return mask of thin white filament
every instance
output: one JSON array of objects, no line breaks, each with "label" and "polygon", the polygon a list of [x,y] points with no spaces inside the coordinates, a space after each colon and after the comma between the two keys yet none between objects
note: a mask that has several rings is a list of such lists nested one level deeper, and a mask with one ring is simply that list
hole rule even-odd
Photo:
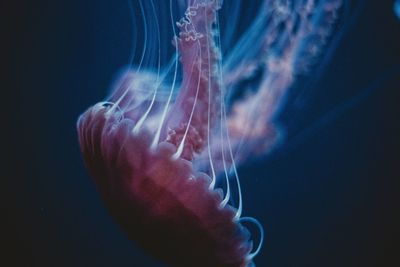
[{"label": "thin white filament", "polygon": [[[222,61],[221,57],[218,61],[218,67],[219,85],[221,89],[220,104],[220,135],[222,147],[221,148],[222,163],[224,167],[225,178],[226,182],[226,193],[225,197],[222,201],[221,203],[221,207],[225,207],[231,197],[231,192],[229,179],[229,175],[227,169],[225,157],[224,135],[223,134],[223,120],[224,102],[225,98],[224,97],[224,87],[222,78],[221,63],[221,59]],[[220,47],[221,42],[220,35],[219,17],[217,12],[217,21],[218,43],[218,49],[222,49]]]},{"label": "thin white filament", "polygon": [[[132,39],[133,46],[130,53],[128,64],[129,68],[127,69],[130,69],[133,64],[136,52],[136,47],[137,41],[136,43],[137,36],[137,32],[134,30],[136,25],[136,17],[134,13],[134,9],[131,1],[127,0],[128,4],[132,22],[132,27],[133,41]],[[114,90],[111,95],[109,95],[106,101],[110,101],[113,97],[116,94],[117,90]],[[127,76],[129,72],[128,71],[126,71],[123,79],[120,80],[123,81],[124,81]]]},{"label": "thin white filament", "polygon": [[178,67],[178,46],[176,33],[173,16],[172,7],[172,0],[170,0],[170,17],[174,35],[175,47],[176,51],[175,52],[175,65],[174,76],[173,81],[168,99],[163,111],[162,117],[157,130],[155,136],[151,145],[151,149],[154,150],[158,144],[160,137],[161,132],[170,103],[171,103],[172,97],[176,83]]},{"label": "thin white filament", "polygon": [[262,247],[264,240],[264,230],[260,222],[256,219],[252,217],[243,217],[239,219],[239,222],[248,222],[252,223],[256,225],[260,232],[260,239],[259,244],[254,252],[247,255],[247,259],[250,260],[251,260],[256,256],[258,255]]},{"label": "thin white filament", "polygon": [[161,65],[161,50],[160,31],[158,17],[156,13],[155,7],[153,1],[153,0],[150,1],[150,2],[152,6],[153,13],[155,17],[156,28],[157,30],[158,50],[158,65],[156,83],[156,87],[155,87],[153,96],[150,104],[148,108],[145,113],[136,124],[132,131],[135,134],[137,134],[147,117],[151,111],[155,101],[159,86],[160,86],[159,82]]},{"label": "thin white filament", "polygon": [[[144,41],[143,50],[138,68],[136,71],[137,74],[141,69],[144,59],[147,50],[147,46],[148,32],[146,20],[145,13],[142,2],[143,1],[139,0],[140,7],[142,19],[143,19],[144,27]],[[120,103],[129,91],[131,88],[131,86],[129,86],[119,98],[113,106],[108,110],[106,114],[107,116],[111,114]]]}]

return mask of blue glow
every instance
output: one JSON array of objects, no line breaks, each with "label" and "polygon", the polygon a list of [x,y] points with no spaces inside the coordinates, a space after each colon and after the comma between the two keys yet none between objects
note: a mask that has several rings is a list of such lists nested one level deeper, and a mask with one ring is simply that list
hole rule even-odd
[{"label": "blue glow", "polygon": [[394,4],[394,11],[397,17],[400,19],[400,0],[396,0]]}]

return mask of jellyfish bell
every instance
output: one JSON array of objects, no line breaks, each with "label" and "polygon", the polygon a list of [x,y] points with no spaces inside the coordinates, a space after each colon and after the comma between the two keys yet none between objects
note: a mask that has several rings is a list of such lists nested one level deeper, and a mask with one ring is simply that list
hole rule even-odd
[{"label": "jellyfish bell", "polygon": [[174,266],[247,266],[249,259],[247,258],[252,247],[247,231],[235,219],[235,210],[228,205],[221,209],[220,205],[223,197],[219,191],[210,190],[211,179],[207,175],[194,171],[189,160],[172,158],[177,148],[169,142],[161,142],[154,151],[150,149],[151,141],[149,134],[143,131],[136,135],[132,134],[133,124],[129,119],[120,119],[118,114],[106,116],[107,108],[94,106],[79,122],[79,129],[91,129],[81,131],[79,135],[86,164],[102,195],[108,208],[118,222],[127,232],[130,237],[155,256]]},{"label": "jellyfish bell", "polygon": [[[262,225],[254,218],[242,216],[243,209],[241,187],[236,166],[252,156],[265,154],[275,146],[283,135],[279,126],[274,120],[274,116],[284,100],[284,96],[295,80],[296,74],[313,60],[327,42],[341,3],[339,0],[310,1],[286,1],[270,0],[260,1],[259,12],[254,21],[226,54],[226,61],[222,60],[219,14],[223,1],[213,0],[191,0],[177,2],[179,8],[186,7],[183,17],[173,27],[175,52],[169,65],[161,71],[161,53],[158,53],[158,68],[155,72],[144,64],[154,56],[148,51],[156,51],[145,38],[144,51],[136,69],[126,71],[116,83],[108,99],[91,107],[79,117],[77,126],[80,144],[85,163],[109,211],[130,237],[154,256],[173,266],[244,267],[254,265],[253,259],[260,252],[264,237]],[[145,14],[144,2],[157,15],[153,1],[139,1],[141,14]],[[254,242],[256,233],[250,233],[244,225],[253,223],[259,230],[258,242]],[[236,90],[245,90],[244,98],[229,98],[229,94]],[[160,34],[160,30],[151,31],[145,27],[144,35],[148,37],[153,32]],[[223,2],[234,6],[233,10],[238,10],[238,2]],[[170,20],[174,21],[172,4],[170,0]],[[159,35],[155,43],[161,44]],[[159,25],[157,18],[153,25]]]}]

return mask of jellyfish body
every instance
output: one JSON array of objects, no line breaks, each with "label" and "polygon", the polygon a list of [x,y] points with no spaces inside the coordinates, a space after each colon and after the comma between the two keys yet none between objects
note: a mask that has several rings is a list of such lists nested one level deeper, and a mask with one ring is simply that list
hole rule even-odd
[{"label": "jellyfish body", "polygon": [[[339,1],[279,1],[263,1],[259,16],[227,58],[226,64],[222,64],[218,14],[223,1],[211,0],[186,1],[187,7],[184,17],[177,24],[180,34],[172,39],[176,49],[172,82],[168,86],[160,74],[142,70],[130,71],[120,79],[108,100],[97,104],[87,110],[78,120],[79,141],[86,165],[111,213],[131,238],[156,257],[173,266],[223,266],[241,267],[251,265],[255,256],[259,253],[263,239],[263,229],[256,219],[242,216],[242,195],[236,166],[251,155],[266,153],[279,140],[280,132],[271,120],[285,93],[293,82],[295,73],[307,68],[307,64],[319,51],[326,42],[340,6]],[[260,68],[263,72],[257,89],[240,100],[232,100],[232,105],[227,107],[229,95],[228,90],[241,81],[251,78]],[[254,247],[249,231],[243,226],[243,222],[253,222],[260,228],[260,243]],[[182,80],[178,86],[177,80],[179,58],[182,66]],[[252,50],[246,53],[242,50],[251,46]]]},{"label": "jellyfish body", "polygon": [[134,126],[130,120],[124,119],[118,122],[116,117],[106,118],[107,109],[101,106],[96,106],[82,121],[80,127],[92,129],[80,134],[81,139],[86,145],[82,147],[86,163],[91,173],[95,178],[106,204],[113,215],[127,232],[130,238],[136,241],[155,256],[174,266],[245,266],[247,262],[246,257],[252,246],[247,242],[248,236],[244,228],[234,221],[235,211],[227,207],[220,209],[222,197],[218,192],[209,190],[210,178],[203,174],[194,171],[189,161],[182,159],[172,159],[177,147],[167,142],[161,142],[154,151],[150,150],[151,140],[147,131],[132,136],[132,131]]}]

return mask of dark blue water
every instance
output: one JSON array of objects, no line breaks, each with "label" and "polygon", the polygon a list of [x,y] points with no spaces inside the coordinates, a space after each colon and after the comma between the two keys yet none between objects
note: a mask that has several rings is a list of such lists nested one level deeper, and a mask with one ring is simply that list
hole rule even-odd
[{"label": "dark blue water", "polygon": [[[343,39],[321,79],[308,91],[306,104],[297,107],[295,99],[289,99],[290,106],[282,111],[282,122],[287,124],[289,130],[287,142],[266,158],[248,164],[240,169],[244,193],[245,214],[257,217],[265,225],[266,239],[262,253],[256,259],[257,266],[308,266],[400,266],[398,254],[400,233],[399,205],[400,201],[400,93],[400,23],[393,10],[393,1],[366,1],[357,19]],[[1,217],[4,233],[1,238],[5,255],[0,258],[1,266],[162,266],[129,241],[107,213],[85,170],[80,156],[75,127],[76,118],[86,108],[104,97],[116,71],[124,64],[129,56],[131,41],[129,12],[124,1],[76,1],[36,1],[16,4],[3,8],[6,30],[4,34],[5,83],[2,87],[4,118],[1,130],[3,135],[2,186],[5,190]]]}]

